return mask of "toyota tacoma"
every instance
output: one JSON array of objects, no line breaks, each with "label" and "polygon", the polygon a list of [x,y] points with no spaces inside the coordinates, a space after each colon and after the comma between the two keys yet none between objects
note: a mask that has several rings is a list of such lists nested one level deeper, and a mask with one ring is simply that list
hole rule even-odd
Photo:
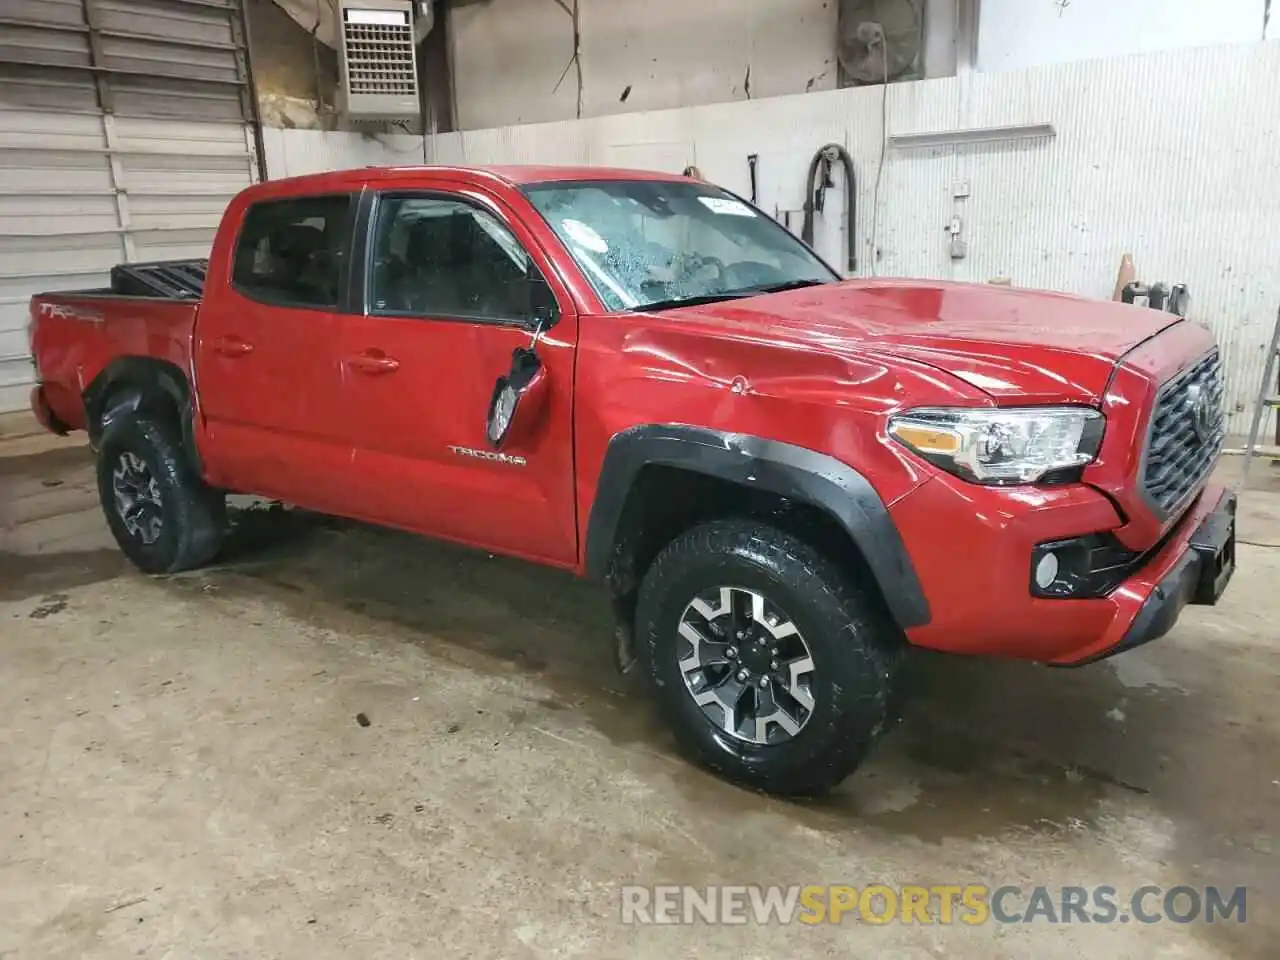
[{"label": "toyota tacoma", "polygon": [[679,742],[694,758],[735,781],[778,794],[817,794],[849,775],[896,716],[903,654],[910,646],[1071,666],[1095,661],[1165,635],[1186,604],[1215,604],[1234,572],[1234,496],[1209,480],[1225,436],[1220,352],[1207,328],[1168,312],[1053,293],[925,280],[845,279],[775,221],[728,191],[686,177],[611,169],[406,167],[342,171],[255,184],[228,206],[207,260],[119,265],[108,288],[35,296],[30,307],[35,412],[50,431],[87,430],[106,519],[123,552],[145,573],[172,573],[212,561],[223,537],[227,493],[253,494],[510,555],[602,581],[615,604],[620,662],[640,663]]}]

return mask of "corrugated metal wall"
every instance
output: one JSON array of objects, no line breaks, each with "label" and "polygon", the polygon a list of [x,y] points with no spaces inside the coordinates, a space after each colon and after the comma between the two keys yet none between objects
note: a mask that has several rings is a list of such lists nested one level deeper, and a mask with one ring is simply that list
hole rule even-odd
[{"label": "corrugated metal wall", "polygon": [[[1006,275],[1020,285],[1109,297],[1122,253],[1134,253],[1141,279],[1189,283],[1193,317],[1212,326],[1226,354],[1232,432],[1247,431],[1247,409],[1258,389],[1267,338],[1279,307],[1280,179],[1274,173],[1280,140],[1280,42],[1258,42],[893,85],[888,90],[887,125],[890,135],[1051,122],[1057,136],[1017,142],[886,151],[878,208],[873,202],[881,153],[882,87],[845,90],[774,99],[441,135],[428,142],[428,157],[450,163],[525,162],[622,164],[675,170],[695,162],[710,179],[745,194],[748,188],[747,154],[760,155],[760,206],[790,212],[797,229],[807,167],[814,150],[830,140],[846,145],[858,169],[860,274],[870,273],[873,228],[882,254],[874,266],[881,274],[983,280]],[[421,140],[405,136],[363,137],[307,131],[268,131],[267,159],[271,176],[374,163],[412,163],[423,154]],[[828,216],[820,221],[815,245],[833,260],[841,259],[841,223]],[[952,261],[943,226],[960,215],[970,255]],[[968,184],[968,199],[955,200],[956,184]],[[840,197],[831,195],[827,210],[843,210]]]},{"label": "corrugated metal wall", "polygon": [[0,412],[23,407],[31,377],[27,337],[27,302],[35,291],[107,285],[109,268],[120,261],[206,256],[210,239],[228,199],[256,178],[242,13],[236,0],[0,0]]}]

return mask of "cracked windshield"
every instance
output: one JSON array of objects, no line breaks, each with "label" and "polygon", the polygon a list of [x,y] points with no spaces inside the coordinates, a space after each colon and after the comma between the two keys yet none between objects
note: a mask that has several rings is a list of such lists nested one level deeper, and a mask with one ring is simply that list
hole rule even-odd
[{"label": "cracked windshield", "polygon": [[615,310],[650,310],[724,300],[832,282],[840,278],[778,223],[732,196],[706,184],[657,180],[543,184],[526,188],[527,195],[567,247],[607,306]]}]

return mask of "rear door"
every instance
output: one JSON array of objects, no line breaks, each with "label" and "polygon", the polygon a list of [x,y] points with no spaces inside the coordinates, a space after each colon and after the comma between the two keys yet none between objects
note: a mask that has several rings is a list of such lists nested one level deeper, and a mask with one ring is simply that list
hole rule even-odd
[{"label": "rear door", "polygon": [[[366,276],[364,311],[344,318],[342,362],[346,371],[346,412],[354,454],[352,483],[368,519],[553,563],[572,564],[578,555],[572,449],[573,370],[578,317],[537,242],[499,198],[459,187],[369,195],[358,234],[367,238],[360,271]],[[528,313],[528,278],[537,273],[549,280],[560,306],[559,319],[537,347],[549,377],[550,399],[537,430],[523,444],[495,457],[485,438],[485,422],[496,379],[508,370],[514,348],[530,345],[532,320]]]},{"label": "rear door", "polygon": [[343,420],[339,306],[348,286],[351,232],[357,197],[345,193],[269,200],[253,204],[243,216],[227,278],[211,278],[197,325],[196,380],[208,441],[202,448],[211,480],[239,491],[267,495],[320,510],[341,511],[351,455]]}]

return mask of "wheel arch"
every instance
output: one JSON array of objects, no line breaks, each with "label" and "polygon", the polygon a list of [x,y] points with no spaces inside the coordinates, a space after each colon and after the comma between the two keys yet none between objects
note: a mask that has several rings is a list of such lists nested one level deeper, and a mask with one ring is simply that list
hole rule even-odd
[{"label": "wheel arch", "polygon": [[641,488],[642,474],[651,467],[671,468],[696,477],[708,478],[754,495],[764,495],[813,508],[826,515],[853,544],[875,582],[888,611],[902,630],[930,622],[930,610],[906,547],[886,507],[867,478],[852,467],[828,455],[794,445],[754,436],[672,424],[634,426],[615,435],[608,445],[588,521],[585,550],[586,574],[612,583],[616,592],[631,589],[632,573],[618,569],[628,561],[629,527],[637,523],[633,492]]},{"label": "wheel arch", "polygon": [[192,391],[186,375],[176,364],[153,357],[125,356],[112,360],[91,382],[83,393],[87,429],[91,445],[97,446],[104,430],[118,418],[145,410],[171,415],[181,434],[183,452],[197,475],[204,475],[195,440],[195,412]]}]

